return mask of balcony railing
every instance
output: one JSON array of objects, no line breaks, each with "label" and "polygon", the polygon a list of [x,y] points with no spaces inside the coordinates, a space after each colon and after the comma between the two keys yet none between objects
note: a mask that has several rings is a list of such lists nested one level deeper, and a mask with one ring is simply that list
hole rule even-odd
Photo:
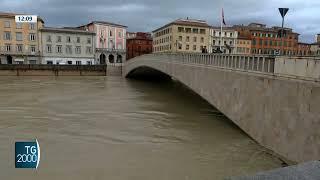
[{"label": "balcony railing", "polygon": [[6,51],[0,50],[0,54],[5,55],[14,55],[29,56],[38,56],[41,54],[38,52],[22,51],[11,51],[13,50],[9,51]]},{"label": "balcony railing", "polygon": [[112,52],[118,52],[125,53],[126,51],[126,49],[120,49],[106,48],[96,48],[96,52],[101,52],[105,51]]}]

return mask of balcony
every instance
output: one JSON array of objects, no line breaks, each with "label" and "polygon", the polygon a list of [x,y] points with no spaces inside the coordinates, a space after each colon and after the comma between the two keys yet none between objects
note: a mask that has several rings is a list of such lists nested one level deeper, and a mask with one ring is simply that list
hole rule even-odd
[{"label": "balcony", "polygon": [[11,51],[13,50],[9,51],[6,51],[0,50],[0,55],[12,55],[27,56],[38,56],[41,54],[38,52],[22,51]]},{"label": "balcony", "polygon": [[115,52],[116,53],[117,52],[122,53],[126,53],[126,49],[121,49],[107,48],[96,48],[96,52]]}]

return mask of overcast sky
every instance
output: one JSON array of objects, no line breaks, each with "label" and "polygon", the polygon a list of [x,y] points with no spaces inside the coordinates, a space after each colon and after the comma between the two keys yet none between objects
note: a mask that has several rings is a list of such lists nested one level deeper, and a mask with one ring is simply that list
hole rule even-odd
[{"label": "overcast sky", "polygon": [[313,42],[316,34],[320,33],[320,0],[200,0],[156,0],[93,0],[0,0],[0,11],[7,12],[15,12],[39,15],[45,20],[46,26],[75,26],[83,24],[93,20],[101,20],[128,25],[128,31],[151,31],[175,19],[187,17],[197,19],[204,19],[211,25],[220,26],[221,9],[223,6],[227,25],[242,24],[246,24],[253,22],[265,23],[269,26],[281,26],[281,19],[277,7],[288,7],[290,9],[286,17],[285,25],[292,28],[300,34],[300,41],[305,42]]}]

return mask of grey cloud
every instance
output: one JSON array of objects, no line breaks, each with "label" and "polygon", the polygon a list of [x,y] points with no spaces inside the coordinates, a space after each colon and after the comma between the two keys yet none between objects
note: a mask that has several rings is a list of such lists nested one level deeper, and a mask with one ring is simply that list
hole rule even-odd
[{"label": "grey cloud", "polygon": [[40,0],[36,1],[32,0],[2,0],[1,4],[0,11],[11,12],[20,12],[24,13],[37,14],[44,18],[47,26],[74,26],[83,24],[93,20],[104,20],[127,25],[130,31],[150,31],[177,18],[183,18],[187,17],[206,20],[213,25],[219,25],[222,7],[224,8],[225,18],[228,24],[247,24],[251,22],[258,22],[265,23],[269,26],[277,26],[281,25],[281,19],[277,9],[279,7],[289,7],[290,10],[286,18],[286,26],[293,28],[295,31],[301,34],[300,40],[306,42],[313,42],[315,34],[320,33],[320,29],[317,23],[320,19],[317,15],[320,8],[320,2],[316,0],[306,0],[302,1],[296,0],[240,0],[204,0],[200,1],[182,0],[162,0],[158,1],[148,0],[75,0]]}]

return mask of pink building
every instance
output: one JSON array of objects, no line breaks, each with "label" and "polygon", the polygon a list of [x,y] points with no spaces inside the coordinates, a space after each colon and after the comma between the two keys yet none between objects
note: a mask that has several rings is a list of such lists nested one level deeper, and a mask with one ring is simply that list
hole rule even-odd
[{"label": "pink building", "polygon": [[126,55],[126,26],[112,23],[103,21],[94,21],[86,25],[81,26],[79,27],[96,33],[96,38],[95,42],[96,48],[96,64],[107,64],[122,63],[125,61]]}]

